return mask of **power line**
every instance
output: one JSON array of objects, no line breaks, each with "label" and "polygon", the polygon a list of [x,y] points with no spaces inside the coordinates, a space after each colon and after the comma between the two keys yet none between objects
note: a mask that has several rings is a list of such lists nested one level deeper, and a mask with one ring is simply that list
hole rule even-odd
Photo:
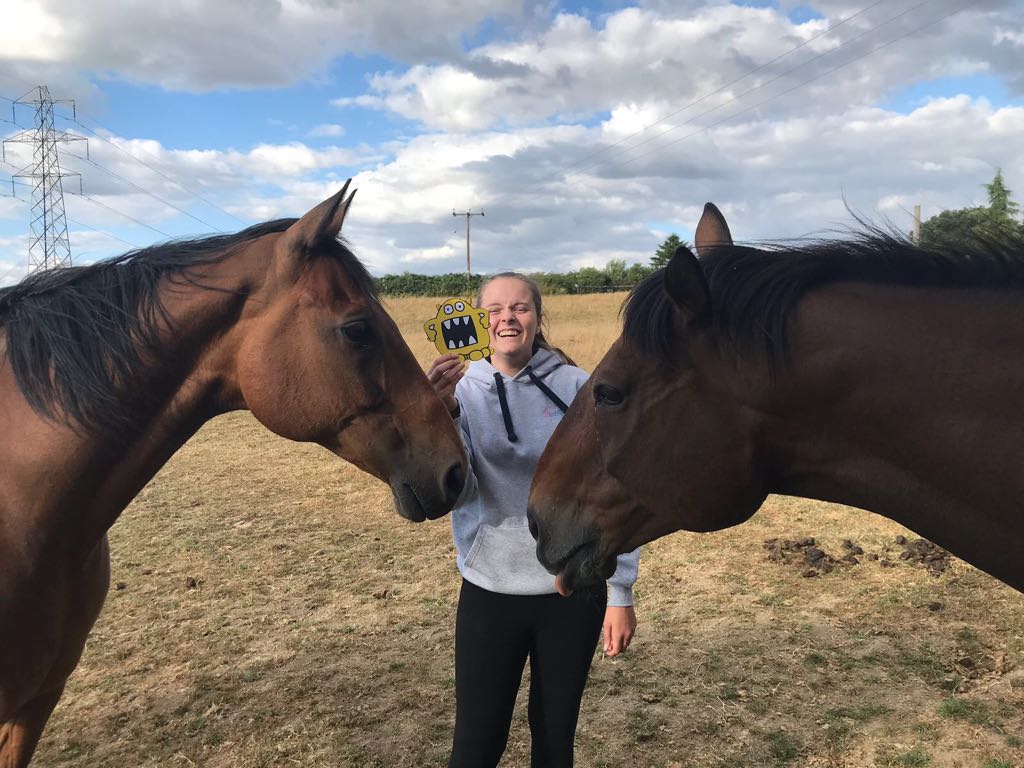
[{"label": "power line", "polygon": [[133,187],[137,190],[149,196],[167,206],[176,210],[202,224],[223,233],[221,229],[192,214],[186,210],[162,198],[154,193],[149,191],[127,178],[95,162],[88,158],[84,158],[70,153],[66,153],[71,157],[87,163]]},{"label": "power line", "polygon": [[[843,42],[835,48],[817,55],[786,70],[766,81],[750,88],[686,120],[640,142],[625,148],[622,152],[623,155],[660,138],[687,125],[691,125],[698,119],[721,109],[740,100],[744,97],[769,85],[818,60],[831,55],[845,47],[871,34],[928,3],[933,0],[923,0],[906,9],[875,26]],[[602,163],[595,163],[578,170],[568,175],[577,175],[602,165]],[[795,89],[791,89],[758,102],[758,107]],[[801,82],[798,87],[812,81],[816,78]],[[729,116],[731,117],[750,110],[746,109]],[[669,146],[675,142],[670,142],[658,148]],[[705,126],[703,130],[721,123],[715,123],[710,126]],[[638,157],[643,157],[650,153],[643,153]],[[828,70],[824,75],[836,70]],[[847,63],[858,60],[856,58]],[[688,137],[696,134],[690,133]],[[874,6],[868,6],[867,10]],[[631,160],[622,164],[628,164]]]},{"label": "power line", "polygon": [[807,79],[788,89],[738,111],[717,121],[635,157],[623,161],[620,166],[628,165],[652,154],[662,151],[668,147],[718,126],[727,121],[761,106],[773,100],[789,94],[810,83],[816,81],[905,38],[956,14],[970,6],[976,4],[980,0],[968,0],[970,1],[953,10],[927,23],[898,36],[813,77]]},{"label": "power line", "polygon": [[173,236],[161,230],[143,222],[96,199],[88,195],[82,194],[76,196],[89,201],[96,205],[101,207],[156,233],[168,239],[173,239]]},{"label": "power line", "polygon": [[[158,168],[148,163],[83,123],[77,117],[73,119],[62,116],[63,119],[70,120],[100,140],[109,144],[127,156],[180,188],[207,205],[219,211],[227,216],[244,225],[249,223],[227,211],[167,174]],[[98,128],[112,134],[113,132],[97,124]]]},{"label": "power line", "polygon": [[451,234],[438,250],[443,250],[448,247],[455,238],[459,233],[459,231],[456,227]]},{"label": "power line", "polygon": [[[78,226],[84,227],[100,234],[105,234],[106,237],[111,238],[133,248],[138,248],[142,247],[117,236],[116,234],[76,220],[69,216],[65,216],[69,221]],[[103,207],[117,214],[126,218],[132,218],[127,214],[116,210],[83,195],[76,196],[84,198],[90,202]],[[12,176],[10,180],[13,189],[13,184],[20,186],[32,187],[32,185],[26,181],[19,181]],[[4,195],[1,197],[10,198],[25,203],[25,201],[13,194],[11,195]],[[155,229],[159,234],[165,234],[158,229]],[[4,163],[13,168],[9,163]],[[1,99],[6,97],[0,96]]]},{"label": "power line", "polygon": [[126,240],[116,235],[77,221],[67,216],[68,221],[78,226],[106,236],[127,245],[132,248],[140,248],[141,246]]},{"label": "power line", "polygon": [[[88,157],[84,157],[68,152],[66,155],[89,164],[114,177],[165,205],[189,217],[206,226],[221,232],[221,229],[192,214],[188,211],[172,203],[149,191],[127,178],[95,162]],[[120,216],[170,239],[171,235],[130,216],[85,194],[78,194],[83,198]],[[137,246],[114,235],[78,222],[74,222],[79,225],[111,237],[133,247]],[[93,132],[99,138],[131,156],[116,144]],[[184,189],[181,184],[161,173],[166,178]],[[62,116],[69,121],[82,125],[77,119],[73,119]],[[21,127],[15,122],[1,118],[4,122]],[[18,182],[12,175],[12,183],[18,183],[29,186],[23,182]],[[0,97],[13,103],[18,103],[6,97]],[[81,127],[91,130],[84,125]],[[77,137],[84,141],[84,137]]]},{"label": "power line", "polygon": [[[703,95],[657,120],[607,146],[588,155],[576,161],[552,176],[538,183],[542,184],[577,165],[584,164],[591,159],[605,153],[627,141],[666,121],[670,118],[698,104],[715,95],[724,91],[737,83],[800,50],[815,41],[830,34],[841,26],[869,11],[887,0],[877,0],[864,8],[832,25],[827,29],[768,61],[744,73],[738,77]],[[811,59],[805,64],[816,59]]]}]

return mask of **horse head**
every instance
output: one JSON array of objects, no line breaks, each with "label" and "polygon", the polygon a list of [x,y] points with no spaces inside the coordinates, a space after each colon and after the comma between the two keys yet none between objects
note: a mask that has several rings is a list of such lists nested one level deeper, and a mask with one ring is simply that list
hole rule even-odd
[{"label": "horse head", "polygon": [[[530,494],[529,518],[538,541],[537,556],[547,569],[560,574],[560,583],[567,589],[611,576],[617,555],[676,530],[708,531],[739,523],[753,514],[764,500],[755,447],[756,426],[742,401],[745,382],[714,330],[710,291],[697,258],[686,246],[678,248],[668,265],[635,290],[626,309],[625,329],[602,360],[555,431],[540,460]],[[722,214],[709,203],[697,229],[694,243],[702,257],[714,250],[733,247],[731,236]]]},{"label": "horse head", "polygon": [[250,293],[238,325],[243,331],[237,350],[237,383],[245,404],[258,420],[279,435],[295,440],[315,442],[390,484],[400,515],[414,521],[441,516],[453,507],[465,481],[466,463],[452,420],[433,391],[396,326],[377,299],[372,279],[338,237],[355,193],[346,197],[348,183],[340,192],[319,204],[282,232],[259,239],[253,246],[268,266],[248,289]]}]

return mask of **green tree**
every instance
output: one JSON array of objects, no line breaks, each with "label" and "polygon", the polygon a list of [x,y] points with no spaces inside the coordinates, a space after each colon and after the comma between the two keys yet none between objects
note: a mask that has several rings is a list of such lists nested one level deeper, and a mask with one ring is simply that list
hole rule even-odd
[{"label": "green tree", "polygon": [[984,185],[987,191],[989,200],[989,209],[995,217],[1013,220],[1019,212],[1019,205],[1011,199],[1011,191],[1005,186],[1000,167],[991,183]]},{"label": "green tree", "polygon": [[607,276],[609,284],[613,286],[620,287],[624,286],[628,283],[626,261],[618,259],[612,259],[607,264],[604,271]]},{"label": "green tree", "polygon": [[980,206],[944,211],[923,223],[921,229],[921,241],[923,245],[954,245],[967,239],[980,237],[989,238],[1024,237],[1024,226],[1014,218],[1020,206],[1011,199],[1011,191],[1006,187],[999,169],[991,183],[985,185],[989,199],[989,207]]},{"label": "green tree", "polygon": [[675,233],[671,233],[658,247],[650,262],[652,267],[659,268],[666,266],[678,247],[683,246],[689,247],[688,243],[680,238]]}]

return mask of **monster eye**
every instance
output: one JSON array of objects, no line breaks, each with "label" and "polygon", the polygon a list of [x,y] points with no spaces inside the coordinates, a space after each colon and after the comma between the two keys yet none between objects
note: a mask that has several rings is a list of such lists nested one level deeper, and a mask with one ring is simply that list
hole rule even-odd
[{"label": "monster eye", "polygon": [[611,406],[616,406],[621,404],[624,400],[624,396],[622,392],[616,388],[608,384],[600,383],[595,386],[593,392],[596,405]]},{"label": "monster eye", "polygon": [[448,304],[444,305],[444,310],[445,314],[452,314],[453,310],[452,306]]},{"label": "monster eye", "polygon": [[459,312],[460,312],[464,311],[465,307],[464,303],[460,301],[461,302],[456,302],[455,306],[455,310]]},{"label": "monster eye", "polygon": [[350,342],[357,347],[364,348],[370,346],[373,336],[372,332],[365,320],[355,320],[344,325],[339,328],[339,332]]}]

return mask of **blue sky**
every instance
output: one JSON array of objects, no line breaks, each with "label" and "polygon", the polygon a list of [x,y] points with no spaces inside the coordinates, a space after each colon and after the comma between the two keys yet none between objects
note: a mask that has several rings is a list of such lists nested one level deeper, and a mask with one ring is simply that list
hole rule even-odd
[{"label": "blue sky", "polygon": [[[6,30],[0,32],[0,98],[15,99],[36,84],[47,84],[53,96],[77,100],[79,121],[58,107],[57,128],[88,137],[91,163],[77,158],[81,147],[67,147],[61,165],[81,173],[86,198],[66,199],[72,255],[79,264],[166,239],[234,229],[269,218],[299,215],[353,176],[361,189],[346,234],[374,272],[458,271],[465,246],[450,210],[485,209],[488,216],[473,229],[478,269],[560,269],[615,260],[644,261],[671,230],[689,238],[704,201],[717,202],[741,238],[793,237],[849,222],[846,207],[905,226],[908,209],[922,203],[926,215],[982,201],[981,185],[1001,166],[1010,189],[1024,190],[1024,103],[1024,21],[1019,2],[928,0],[779,2],[545,2],[537,0],[395,3],[378,7],[352,0],[257,6],[226,0],[204,12],[184,0],[149,8],[97,0],[87,9],[66,0],[14,0]],[[18,185],[15,198],[0,196],[0,285],[18,279],[26,268],[31,189]],[[32,125],[33,112],[22,106],[0,129],[7,138]],[[32,162],[15,154],[0,169],[0,190],[10,190],[9,176]],[[0,99],[0,116],[9,118],[9,103]]]}]

